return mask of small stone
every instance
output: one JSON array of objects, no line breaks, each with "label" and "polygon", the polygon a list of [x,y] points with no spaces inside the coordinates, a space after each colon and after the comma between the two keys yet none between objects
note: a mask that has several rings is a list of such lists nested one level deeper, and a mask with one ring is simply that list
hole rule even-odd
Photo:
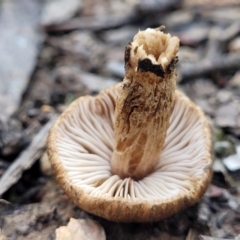
[{"label": "small stone", "polygon": [[27,112],[27,116],[31,118],[33,118],[39,115],[40,111],[39,109],[35,108],[30,108],[32,109],[28,109]]},{"label": "small stone", "polygon": [[82,73],[80,77],[81,77],[81,81],[90,91],[94,92],[98,92],[106,88],[112,87],[113,86],[118,82],[113,79],[105,78],[104,78],[94,74],[86,73]]},{"label": "small stone", "polygon": [[43,10],[41,22],[43,25],[47,25],[60,23],[69,19],[75,15],[80,8],[81,6],[81,0],[53,0],[47,2]]},{"label": "small stone", "polygon": [[237,71],[239,72],[235,72],[237,73],[230,79],[228,83],[231,87],[236,88],[234,87],[240,88],[240,71]]},{"label": "small stone", "polygon": [[193,85],[193,90],[194,90],[196,95],[200,97],[210,97],[216,94],[218,90],[217,89],[217,88],[212,82],[210,79],[200,79],[196,81],[195,81]]},{"label": "small stone", "polygon": [[110,73],[114,75],[122,78],[124,75],[124,63],[122,62],[110,60],[110,61],[107,62],[106,67],[106,68]]},{"label": "small stone", "polygon": [[209,96],[208,101],[211,106],[214,106],[215,109],[217,105],[217,100],[215,96],[216,95],[214,95],[210,97]]},{"label": "small stone", "polygon": [[18,226],[16,226],[16,231],[22,235],[24,235],[24,236],[28,234],[30,227],[27,225],[23,223],[18,223]]},{"label": "small stone", "polygon": [[44,112],[54,112],[54,108],[49,105],[42,105],[41,107],[41,111]]},{"label": "small stone", "polygon": [[216,116],[215,120],[217,125],[220,127],[237,127],[237,123],[238,111],[239,106],[238,103],[234,102],[230,102],[232,103],[229,103],[219,107],[216,112]]},{"label": "small stone", "polygon": [[5,131],[0,132],[0,153],[4,156],[8,156],[20,153],[23,149],[27,147],[30,142],[30,137],[22,131],[12,129],[9,131]]},{"label": "small stone", "polygon": [[208,206],[206,205],[208,204],[202,203],[201,202],[200,207],[198,213],[198,221],[203,224],[206,225],[207,225],[211,218],[211,214]]},{"label": "small stone", "polygon": [[179,48],[178,56],[180,60],[181,58],[181,62],[190,61],[196,61],[200,60],[200,56],[195,52],[197,51],[193,51],[195,50],[191,48],[186,46],[181,46],[180,50]]},{"label": "small stone", "polygon": [[239,205],[236,199],[232,198],[231,197],[228,201],[228,205],[231,209],[235,210],[239,209]]},{"label": "small stone", "polygon": [[104,40],[110,43],[116,44],[119,43],[124,43],[129,42],[129,39],[132,39],[134,36],[136,31],[136,27],[128,26],[120,28],[119,29],[109,30],[105,32],[104,32],[103,36]]},{"label": "small stone", "polygon": [[223,162],[227,169],[231,171],[235,171],[240,170],[240,146],[237,146],[236,149],[236,154],[228,156],[227,158],[223,159]]},{"label": "small stone", "polygon": [[182,25],[188,24],[193,21],[194,16],[193,12],[184,10],[179,10],[168,14],[162,19],[164,26],[165,24],[167,28],[173,28],[177,26]]},{"label": "small stone", "polygon": [[219,90],[216,96],[217,99],[219,103],[226,103],[230,102],[233,98],[233,93],[231,91],[225,90]]},{"label": "small stone", "polygon": [[201,23],[192,23],[194,24],[189,24],[187,27],[183,28],[181,28],[172,34],[176,34],[179,37],[182,44],[187,45],[194,45],[198,44],[204,40],[206,40],[208,36],[209,30],[209,25]]},{"label": "small stone", "polygon": [[211,108],[211,105],[210,105],[208,100],[201,98],[196,98],[198,99],[194,99],[194,102],[207,114],[211,116],[214,116],[215,114],[215,112],[212,106]]}]

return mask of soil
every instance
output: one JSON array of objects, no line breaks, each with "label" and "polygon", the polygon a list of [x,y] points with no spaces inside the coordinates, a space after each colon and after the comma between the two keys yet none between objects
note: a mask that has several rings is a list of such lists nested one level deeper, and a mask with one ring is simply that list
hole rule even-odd
[{"label": "soil", "polygon": [[[6,22],[6,27],[0,24],[0,32],[5,36],[0,42],[0,50],[3,54],[0,58],[0,71],[3,77],[0,83],[5,88],[0,91],[0,105],[2,110],[0,121],[0,240],[7,239],[14,240],[29,239],[55,239],[55,229],[67,224],[70,218],[96,220],[104,229],[107,239],[155,240],[159,239],[183,240],[208,239],[235,239],[240,233],[240,177],[240,155],[237,151],[240,143],[240,29],[239,21],[240,5],[237,1],[176,1],[107,1],[83,0],[78,2],[63,0],[51,10],[50,6],[54,1],[43,1],[31,0],[32,4],[28,5],[28,0],[18,3],[14,0],[0,1],[0,23]],[[178,69],[178,86],[198,105],[202,108],[211,121],[213,131],[214,159],[212,181],[206,193],[196,205],[164,221],[148,223],[114,223],[87,213],[75,206],[59,187],[52,173],[46,152],[46,141],[40,148],[32,142],[47,130],[43,128],[55,117],[62,113],[73,100],[84,95],[95,95],[103,89],[121,81],[124,75],[124,51],[128,43],[139,29],[143,30],[148,27],[158,27],[165,24],[166,31],[178,36],[181,41]],[[3,180],[11,166],[29,151],[33,152],[24,160],[26,165],[16,170],[17,174],[8,179]],[[25,50],[7,51],[8,36],[17,41],[10,43],[14,46],[25,39],[28,44]],[[4,73],[9,70],[17,74],[17,78]],[[22,29],[21,36],[13,29]],[[67,1],[69,9],[62,7]],[[7,181],[10,187],[4,188]],[[23,14],[15,14],[19,10]],[[26,63],[19,66],[21,61]]]}]

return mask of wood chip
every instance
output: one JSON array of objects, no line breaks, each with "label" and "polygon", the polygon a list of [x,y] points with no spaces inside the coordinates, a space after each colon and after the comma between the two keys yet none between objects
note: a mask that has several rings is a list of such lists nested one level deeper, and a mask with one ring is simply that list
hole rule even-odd
[{"label": "wood chip", "polygon": [[239,67],[240,57],[239,53],[232,53],[228,54],[220,55],[219,56],[218,58],[210,59],[211,58],[201,60],[197,62],[185,63],[181,64],[180,69],[181,78],[183,79],[187,78],[188,79],[198,76],[202,76],[202,75],[211,73],[217,71],[222,71],[235,68],[236,69],[240,68]]},{"label": "wood chip", "polygon": [[186,7],[190,7],[198,5],[201,5],[209,7],[225,6],[228,5],[239,5],[239,1],[237,0],[193,0],[195,1],[191,0],[184,0],[183,2],[183,6]]},{"label": "wood chip", "polygon": [[5,172],[0,179],[0,196],[5,192],[15,183],[20,179],[22,174],[25,170],[30,168],[34,163],[41,155],[44,151],[45,150],[48,133],[49,131],[56,119],[55,115],[40,131],[34,138],[32,142],[28,147],[27,149],[22,152],[22,153],[12,164]]},{"label": "wood chip", "polygon": [[85,16],[72,19],[61,24],[55,24],[44,27],[46,31],[49,32],[70,31],[78,29],[93,30],[93,31],[110,29],[120,27],[124,25],[128,24],[134,21],[137,17],[135,12],[133,11],[126,11],[126,12],[118,14],[119,15],[113,15],[93,17],[89,17]]},{"label": "wood chip", "polygon": [[72,17],[80,10],[81,4],[81,0],[53,0],[47,2],[43,10],[41,22],[42,25],[48,25],[53,24],[60,23],[64,21],[68,20]]},{"label": "wood chip", "polygon": [[86,240],[105,240],[106,236],[104,231],[100,224],[97,223],[97,222],[90,219],[77,219],[71,218],[70,221],[67,226],[63,226],[56,229],[56,240],[79,240],[77,239]]},{"label": "wood chip", "polygon": [[[0,234],[6,235],[8,240],[12,239],[25,240],[32,240],[53,239],[49,238],[50,234],[54,233],[54,229],[58,226],[54,218],[59,217],[55,210],[57,206],[49,202],[45,203],[29,204],[20,206],[13,205],[11,208],[6,209],[6,210],[1,212],[1,217],[3,221],[1,227]],[[42,228],[43,223],[46,223],[46,227]]]},{"label": "wood chip", "polygon": [[199,235],[198,231],[194,230],[196,229],[191,228],[189,231],[185,240],[196,240],[200,239],[198,237],[198,233]]},{"label": "wood chip", "polygon": [[[229,239],[217,238],[206,236],[201,235],[199,238],[201,240],[235,240],[233,239]],[[237,240],[237,239],[238,238],[234,239]]]},{"label": "wood chip", "polygon": [[94,92],[98,92],[109,87],[111,87],[118,83],[113,79],[108,78],[104,78],[95,74],[87,73],[82,72],[80,76],[80,79],[84,86],[85,86],[90,90]]},{"label": "wood chip", "polygon": [[0,102],[1,116],[0,120],[5,121],[15,112],[21,100],[22,94],[26,88],[30,77],[35,66],[39,49],[39,46],[43,38],[43,34],[40,33],[38,25],[40,17],[39,13],[41,6],[40,1],[36,0],[9,0],[4,2],[1,4],[0,27],[0,34],[1,38],[0,45],[0,76],[1,74],[0,83]]}]

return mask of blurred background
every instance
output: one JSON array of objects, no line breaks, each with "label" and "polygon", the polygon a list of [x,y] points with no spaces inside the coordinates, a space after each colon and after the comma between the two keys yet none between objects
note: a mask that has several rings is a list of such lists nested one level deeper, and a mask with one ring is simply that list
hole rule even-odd
[{"label": "blurred background", "polygon": [[54,232],[56,228],[67,223],[70,217],[83,218],[94,218],[73,205],[55,183],[45,150],[47,134],[57,116],[63,112],[72,101],[83,95],[89,94],[94,95],[103,89],[111,86],[122,80],[124,73],[124,50],[138,30],[165,25],[165,31],[179,37],[181,42],[178,67],[178,87],[204,110],[211,122],[213,130],[214,153],[213,178],[212,183],[198,206],[198,211],[194,208],[194,222],[191,213],[159,223],[138,225],[134,224],[126,225],[112,223],[101,219],[97,219],[103,227],[108,239],[215,239],[208,237],[235,239],[240,233],[240,187],[239,183],[240,163],[240,0],[61,0],[0,0],[0,213],[0,239],[55,239]]}]

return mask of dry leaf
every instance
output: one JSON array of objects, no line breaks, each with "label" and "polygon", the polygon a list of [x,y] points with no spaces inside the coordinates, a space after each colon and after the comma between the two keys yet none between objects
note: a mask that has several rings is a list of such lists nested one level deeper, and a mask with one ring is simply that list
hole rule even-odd
[{"label": "dry leaf", "polygon": [[64,226],[60,227],[55,231],[56,235],[56,240],[105,240],[106,236],[103,228],[97,222],[90,219],[77,219],[71,218],[70,221],[67,226]]}]

